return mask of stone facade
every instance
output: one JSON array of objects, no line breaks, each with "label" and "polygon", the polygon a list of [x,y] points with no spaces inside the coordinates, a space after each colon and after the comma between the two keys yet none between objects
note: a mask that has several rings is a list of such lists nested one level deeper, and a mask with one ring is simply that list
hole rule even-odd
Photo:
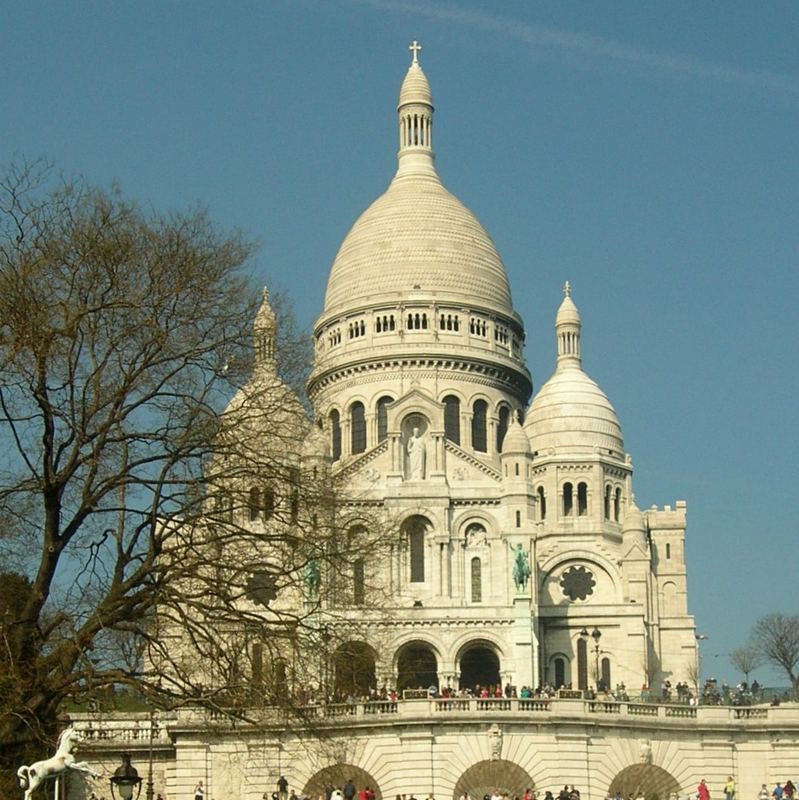
[{"label": "stone facade", "polygon": [[[374,642],[375,683],[402,689],[410,686],[474,686],[476,683],[535,687],[543,683],[584,688],[688,682],[696,667],[695,626],[688,612],[684,561],[685,502],[641,513],[632,496],[632,458],[624,451],[620,422],[603,391],[585,374],[580,356],[581,319],[569,286],[555,318],[556,370],[528,404],[533,383],[523,360],[524,324],[514,309],[501,256],[476,218],[445,189],[434,169],[432,92],[416,57],[402,84],[398,111],[399,167],[387,191],[371,204],[347,233],[330,271],[325,306],[314,328],[315,365],[307,387],[317,423],[327,436],[333,478],[345,495],[359,498],[350,510],[353,528],[374,523],[374,508],[400,535],[352,579],[388,588],[380,606],[389,622],[373,620],[363,642]],[[319,623],[347,629],[365,616],[358,609]],[[358,508],[369,504],[371,523],[358,519]],[[529,579],[514,580],[514,569],[529,567]]]}]

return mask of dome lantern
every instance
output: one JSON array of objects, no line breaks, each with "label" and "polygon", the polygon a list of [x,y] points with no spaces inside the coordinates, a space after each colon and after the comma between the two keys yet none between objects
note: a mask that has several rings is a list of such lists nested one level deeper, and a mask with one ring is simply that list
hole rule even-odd
[{"label": "dome lantern", "polygon": [[558,311],[556,318],[557,357],[557,368],[567,364],[572,364],[577,366],[581,365],[580,339],[581,322],[579,312],[571,297],[571,289],[570,282],[566,281],[563,287],[564,298]]},{"label": "dome lantern", "polygon": [[418,54],[422,47],[415,39],[408,49],[412,52],[412,61],[401,87],[397,106],[400,142],[398,157],[398,175],[425,172],[434,174],[434,156],[432,142],[433,105],[430,85],[419,63]]}]

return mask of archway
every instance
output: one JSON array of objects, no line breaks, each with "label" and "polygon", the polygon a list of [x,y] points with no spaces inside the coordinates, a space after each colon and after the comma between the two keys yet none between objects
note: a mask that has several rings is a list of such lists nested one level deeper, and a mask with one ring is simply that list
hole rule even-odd
[{"label": "archway", "polygon": [[468,688],[473,690],[478,686],[490,686],[501,685],[500,666],[499,658],[493,649],[482,643],[469,644],[462,653],[460,659],[460,688]]},{"label": "archway", "polygon": [[378,784],[372,775],[359,767],[347,764],[334,764],[320,770],[311,777],[305,785],[302,794],[313,799],[325,795],[327,786],[340,789],[349,780],[353,783],[358,791],[365,788],[370,788],[375,792],[376,800],[382,800],[382,793]]},{"label": "archway", "polygon": [[422,688],[426,689],[431,686],[438,687],[437,658],[431,647],[424,643],[415,642],[404,646],[400,651],[397,658],[397,668],[398,674],[397,689],[400,693],[403,689],[415,688]]},{"label": "archway", "polygon": [[510,797],[522,797],[527,789],[535,790],[535,786],[533,780],[525,770],[517,764],[503,759],[480,761],[466,770],[457,781],[453,794],[455,800],[465,794],[477,800],[498,790],[500,794]]},{"label": "archway", "polygon": [[679,795],[681,791],[680,784],[672,775],[662,768],[648,763],[639,763],[627,767],[618,773],[608,789],[607,796],[613,797],[620,793],[624,797],[643,797],[647,800],[667,800],[672,795]]},{"label": "archway", "polygon": [[366,643],[355,641],[348,641],[340,645],[333,654],[334,689],[337,696],[343,696],[352,695],[356,697],[367,695],[371,689],[376,688],[375,651]]}]

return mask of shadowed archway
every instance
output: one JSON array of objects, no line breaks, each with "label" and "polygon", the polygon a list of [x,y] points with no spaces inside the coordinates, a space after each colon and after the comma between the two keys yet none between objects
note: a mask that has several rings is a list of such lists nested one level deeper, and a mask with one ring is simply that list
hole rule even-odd
[{"label": "shadowed archway", "polygon": [[438,686],[437,659],[431,646],[423,642],[413,642],[402,647],[397,656],[397,669],[398,673],[397,688],[400,692],[405,689],[421,688],[426,689],[431,686]]},{"label": "shadowed archway", "polygon": [[372,647],[365,643],[356,641],[347,641],[337,648],[333,655],[334,690],[337,696],[352,695],[356,697],[366,695],[377,686],[375,670],[376,655]]},{"label": "shadowed archway", "polygon": [[468,688],[473,690],[478,686],[490,686],[501,685],[500,666],[499,658],[494,649],[488,646],[483,642],[477,642],[468,645],[462,652],[459,659],[460,669],[460,688]]},{"label": "shadowed archway", "polygon": [[455,800],[465,793],[476,800],[492,794],[497,790],[511,798],[515,796],[522,797],[527,789],[535,789],[535,784],[527,772],[517,764],[503,759],[495,759],[478,762],[466,770],[457,781],[453,794]]},{"label": "shadowed archway", "polygon": [[613,798],[618,792],[624,797],[643,797],[647,800],[668,800],[671,795],[679,795],[681,791],[680,784],[672,775],[662,768],[648,763],[639,763],[627,767],[617,774],[610,785],[607,795]]},{"label": "shadowed archway", "polygon": [[348,780],[352,781],[358,791],[365,788],[370,788],[375,792],[376,800],[382,800],[382,793],[377,782],[371,774],[359,767],[347,764],[334,764],[320,770],[309,779],[303,789],[303,795],[314,799],[325,795],[327,786],[341,789]]}]

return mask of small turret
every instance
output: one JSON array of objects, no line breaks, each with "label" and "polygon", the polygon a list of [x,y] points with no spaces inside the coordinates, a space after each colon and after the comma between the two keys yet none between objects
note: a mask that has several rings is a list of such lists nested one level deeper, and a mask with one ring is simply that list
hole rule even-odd
[{"label": "small turret", "polygon": [[269,291],[265,286],[262,291],[262,301],[254,322],[255,366],[255,373],[264,376],[277,374],[276,353],[275,345],[277,334],[277,319],[269,301]]},{"label": "small turret", "polygon": [[397,109],[399,118],[400,147],[398,155],[399,168],[398,175],[423,172],[434,174],[434,155],[432,143],[433,105],[430,85],[418,61],[418,53],[422,48],[418,42],[414,41],[409,48],[413,54],[412,61],[401,87]]}]

